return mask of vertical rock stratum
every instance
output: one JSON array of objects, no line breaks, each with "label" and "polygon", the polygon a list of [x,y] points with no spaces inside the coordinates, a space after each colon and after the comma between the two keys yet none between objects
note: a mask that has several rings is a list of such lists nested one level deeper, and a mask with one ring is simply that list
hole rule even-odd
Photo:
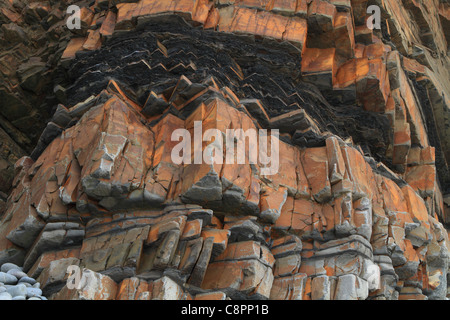
[{"label": "vertical rock stratum", "polygon": [[[57,1],[7,0],[0,2],[0,264],[14,263],[40,284],[43,296],[53,299],[149,300],[154,299],[199,300],[250,299],[296,300],[444,300],[450,298],[449,243],[450,213],[450,2],[443,0],[134,0]],[[194,139],[183,150],[188,161],[204,156],[201,162],[176,163],[173,150],[179,150],[181,138],[175,132],[185,132]],[[276,151],[279,160],[276,174],[266,174],[270,164],[260,157],[254,162],[254,150]],[[80,7],[80,27],[70,30],[67,26],[69,5]],[[85,278],[79,289],[67,285],[68,269],[81,271]],[[368,7],[380,8],[380,27],[369,28],[367,22],[375,17]],[[225,155],[235,149],[244,161],[225,161]],[[232,130],[238,132],[227,145],[218,141]],[[265,133],[252,140],[249,132]],[[219,132],[212,140],[208,133]]]}]

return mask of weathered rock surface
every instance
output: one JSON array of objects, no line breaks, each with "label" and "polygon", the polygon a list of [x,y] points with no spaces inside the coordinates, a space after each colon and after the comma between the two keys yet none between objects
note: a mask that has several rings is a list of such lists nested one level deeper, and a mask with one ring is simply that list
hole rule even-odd
[{"label": "weathered rock surface", "polygon": [[[0,292],[0,299],[48,297],[52,299],[109,300],[271,299],[282,300],[446,299],[449,295],[450,172],[450,122],[448,35],[448,2],[373,1],[383,10],[381,30],[367,28],[367,1],[250,1],[167,0],[30,2],[23,0],[0,3],[0,42],[4,47],[0,60],[0,98],[0,141],[3,149],[0,158],[0,283],[17,285]],[[235,135],[232,146],[195,136],[205,134],[216,128],[224,138],[230,129],[252,132],[265,130],[266,137],[253,140]],[[184,159],[195,160],[200,155],[202,162],[184,163],[174,161],[173,151],[184,136],[172,134],[186,128],[194,141],[186,144]],[[81,6],[81,30],[67,30],[64,13],[70,2]],[[254,156],[254,151],[277,146],[276,174],[266,171],[276,163]],[[85,278],[78,289],[67,287],[70,266],[79,268]],[[224,158],[235,145],[245,161],[229,163]],[[268,138],[277,129],[280,137]]]}]

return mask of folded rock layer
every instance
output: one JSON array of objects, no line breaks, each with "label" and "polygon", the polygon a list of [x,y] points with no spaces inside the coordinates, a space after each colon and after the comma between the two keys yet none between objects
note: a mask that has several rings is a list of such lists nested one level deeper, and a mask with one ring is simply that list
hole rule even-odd
[{"label": "folded rock layer", "polygon": [[[12,261],[41,283],[43,294],[50,299],[153,300],[273,299],[278,300],[366,300],[448,299],[449,293],[450,160],[449,119],[449,64],[446,28],[449,6],[446,2],[295,0],[217,0],[62,1],[30,2],[23,0],[0,3],[0,41],[5,48],[0,55],[0,100],[0,129],[2,148],[0,163],[0,265]],[[71,3],[80,6],[80,29],[68,30],[66,10]],[[380,29],[369,29],[366,21],[372,17],[366,10],[370,4],[378,5],[382,14]],[[75,289],[67,285],[67,267],[76,266],[83,273],[82,285]]]}]

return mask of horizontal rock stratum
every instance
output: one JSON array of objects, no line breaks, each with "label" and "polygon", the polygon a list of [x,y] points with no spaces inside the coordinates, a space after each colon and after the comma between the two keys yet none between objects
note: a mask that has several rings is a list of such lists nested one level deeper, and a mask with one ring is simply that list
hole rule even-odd
[{"label": "horizontal rock stratum", "polygon": [[[229,299],[316,300],[444,300],[450,297],[449,242],[450,212],[450,116],[449,3],[445,1],[277,0],[146,0],[46,1],[8,0],[0,3],[0,102],[0,264],[13,263],[39,282],[42,295],[51,300],[222,300]],[[186,132],[193,140],[185,150],[187,159],[195,160],[199,151],[204,161],[175,162],[174,153],[180,145],[173,132]],[[277,152],[277,173],[267,174],[268,161],[253,155],[254,150]],[[68,5],[77,5],[80,10],[80,29],[68,29]],[[380,8],[380,29],[368,27],[370,4]],[[256,140],[239,134],[227,144],[218,142],[230,132],[264,132]],[[225,156],[234,146],[244,161],[225,161]],[[82,276],[81,285],[74,285],[71,270]],[[216,139],[194,139],[209,133],[216,132]],[[224,161],[209,162],[219,154]]]}]

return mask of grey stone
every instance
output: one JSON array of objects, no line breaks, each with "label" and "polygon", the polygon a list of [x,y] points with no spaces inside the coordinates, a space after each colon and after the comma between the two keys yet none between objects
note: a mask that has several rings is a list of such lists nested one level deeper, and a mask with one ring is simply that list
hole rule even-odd
[{"label": "grey stone", "polygon": [[356,228],[358,234],[370,240],[372,232],[372,224],[362,224],[360,227]]},{"label": "grey stone", "polygon": [[38,216],[34,216],[30,211],[25,221],[20,227],[13,230],[8,234],[6,238],[15,244],[23,248],[30,248],[33,244],[43,228],[45,224]]},{"label": "grey stone", "polygon": [[63,222],[55,222],[53,223],[47,223],[43,230],[46,232],[57,230],[64,229],[65,225],[65,223]]},{"label": "grey stone", "polygon": [[87,111],[96,104],[96,97],[93,95],[84,101],[79,103],[71,108],[70,108],[69,112],[69,116],[73,118],[79,118]]},{"label": "grey stone", "polygon": [[427,265],[432,267],[435,268],[446,270],[448,267],[448,253],[447,249],[445,245],[441,246],[438,243],[434,242],[428,246],[427,254],[426,257]]},{"label": "grey stone", "polygon": [[[100,200],[104,197],[110,196],[111,192],[111,184],[105,183],[97,179],[97,177],[106,179],[110,179],[113,161],[102,161],[101,166],[91,175],[82,178],[81,182],[83,188],[87,195],[91,196],[92,198]],[[141,196],[142,199],[142,193]]]},{"label": "grey stone", "polygon": [[391,264],[392,266],[392,260],[389,256],[385,255],[374,255],[374,262],[376,263],[380,263]]},{"label": "grey stone", "polygon": [[52,121],[58,125],[64,128],[69,124],[72,119],[72,118],[69,113],[68,109],[63,106],[64,105],[59,104],[55,113],[53,116]]},{"label": "grey stone", "polygon": [[84,238],[85,232],[84,230],[77,230],[71,229],[73,230],[68,230],[66,234],[66,238],[64,240],[64,244],[67,245],[73,245],[79,243],[81,243]]},{"label": "grey stone", "polygon": [[40,288],[40,285],[42,285],[38,282],[37,282],[31,286],[34,288]]},{"label": "grey stone", "polygon": [[34,288],[30,287],[32,288],[27,288],[27,293],[26,295],[28,298],[41,296],[42,294],[42,290],[38,288]]},{"label": "grey stone", "polygon": [[33,246],[29,251],[25,260],[24,265],[25,270],[29,270],[33,265],[42,252],[54,250],[60,247],[63,243],[65,237],[66,231],[58,229],[59,230],[46,231],[42,232],[39,238]]},{"label": "grey stone", "polygon": [[26,299],[29,300],[37,300],[35,301],[40,300],[42,300],[38,297],[33,297]]},{"label": "grey stone", "polygon": [[400,266],[406,263],[407,261],[402,250],[400,249],[398,245],[394,245],[393,248],[391,255],[391,257],[392,263],[394,267]]},{"label": "grey stone", "polygon": [[207,175],[202,178],[190,188],[183,194],[181,196],[182,200],[189,203],[203,203],[222,200],[222,184],[219,175],[211,170]]},{"label": "grey stone", "polygon": [[16,284],[18,280],[17,279],[17,278],[10,274],[8,274],[4,272],[0,272],[0,282],[1,282],[7,285],[14,284]]},{"label": "grey stone", "polygon": [[357,277],[356,295],[359,300],[366,300],[369,294],[369,282],[359,277]]},{"label": "grey stone", "polygon": [[343,275],[339,277],[337,283],[336,287],[334,300],[357,300],[358,298],[357,294],[356,281],[357,277],[356,276],[352,274],[347,274],[349,275]]},{"label": "grey stone", "polygon": [[16,269],[12,269],[7,272],[7,274],[8,274],[12,275],[18,279],[20,279],[27,276],[28,275],[24,272],[20,270]]},{"label": "grey stone", "polygon": [[12,296],[7,292],[4,292],[0,293],[0,300],[12,300]]},{"label": "grey stone", "polygon": [[180,235],[180,230],[171,230],[167,232],[167,233],[158,248],[156,256],[153,262],[153,268],[160,270],[162,270],[166,268],[172,260],[176,250],[178,243]]},{"label": "grey stone", "polygon": [[105,197],[98,203],[103,207],[109,209],[111,209],[117,206],[118,202],[119,203],[117,199],[113,197]]},{"label": "grey stone", "polygon": [[14,269],[21,271],[22,271],[22,268],[16,265],[17,264],[10,263],[6,263],[1,266],[0,271],[6,273],[11,270]]},{"label": "grey stone", "polygon": [[[60,103],[64,104],[67,102],[66,89],[60,85],[56,85],[54,88],[53,92]],[[67,111],[68,113],[68,110]],[[69,116],[70,118],[70,115]],[[54,117],[55,119],[55,116]]]},{"label": "grey stone", "polygon": [[395,275],[395,271],[391,261],[389,262],[377,262],[378,265],[380,269],[381,274],[386,274]]},{"label": "grey stone", "polygon": [[331,290],[330,286],[331,284],[328,276],[324,275],[320,275],[322,276],[315,277],[312,279],[311,286],[311,299],[314,300],[330,300],[331,294]]},{"label": "grey stone", "polygon": [[7,291],[12,297],[20,296],[24,296],[24,298],[27,294],[27,287],[23,284],[18,284],[18,285],[8,288]]},{"label": "grey stone", "polygon": [[39,58],[35,57],[30,59],[25,63],[21,64],[17,70],[17,74],[19,78],[21,87],[25,89],[30,90],[37,94],[39,94],[47,81],[44,75],[47,70],[46,64]]},{"label": "grey stone", "polygon": [[269,120],[271,128],[276,128],[280,130],[280,133],[288,133],[293,134],[296,128],[303,130],[309,128],[305,123],[305,110],[299,109],[280,116],[274,117]]},{"label": "grey stone", "polygon": [[272,253],[276,259],[286,256],[292,255],[295,254],[299,254],[302,250],[302,244],[301,240],[298,236],[292,235],[286,236],[284,242],[277,245],[272,246],[271,249]]},{"label": "grey stone", "polygon": [[[351,236],[344,238],[329,241],[321,245],[319,251],[314,255],[317,257],[321,256],[338,255],[340,256],[346,253],[351,254],[355,254],[373,259],[372,248],[369,241],[363,237],[359,235],[351,235]],[[347,246],[352,243],[351,249]]]},{"label": "grey stone", "polygon": [[337,237],[340,238],[347,237],[355,233],[356,233],[355,227],[350,224],[346,219],[343,223],[335,226],[335,232]]},{"label": "grey stone", "polygon": [[268,222],[273,223],[275,223],[279,217],[280,215],[280,211],[275,209],[269,209],[262,211],[260,214],[261,219]]},{"label": "grey stone", "polygon": [[37,281],[35,279],[28,277],[24,277],[20,279],[19,282],[19,283],[26,282],[32,285],[34,285]]},{"label": "grey stone", "polygon": [[412,224],[405,223],[405,227],[406,239],[409,239],[414,247],[420,247],[424,245],[428,245],[432,239],[432,237],[430,233],[426,229],[426,228],[416,223],[412,223]]},{"label": "grey stone", "polygon": [[16,296],[11,299],[13,300],[26,300],[26,297],[24,296]]},{"label": "grey stone", "polygon": [[[295,266],[299,268],[301,264],[301,258],[300,254],[291,254],[293,255],[284,256],[276,259],[274,267],[274,270],[277,270],[277,276],[288,276],[292,275],[291,270],[284,272],[280,271],[283,270],[283,266],[289,265],[290,266]],[[315,300],[324,300],[322,299],[312,299]]]},{"label": "grey stone", "polygon": [[142,113],[150,117],[163,112],[169,105],[164,99],[158,97],[155,93],[151,92],[142,110]]},{"label": "grey stone", "polygon": [[248,112],[264,127],[268,127],[269,123],[269,118],[262,105],[260,100],[256,99],[244,99],[239,102],[243,105],[244,105]]},{"label": "grey stone", "polygon": [[202,221],[202,225],[205,226],[210,224],[213,215],[213,211],[209,209],[193,209],[189,211],[187,219],[188,221],[192,220],[201,219]]},{"label": "grey stone", "polygon": [[[182,275],[188,277],[191,273],[197,261],[201,251],[203,243],[203,239],[204,238],[201,237],[185,242],[181,242],[179,247],[189,253],[188,257],[182,261],[183,262],[177,265]],[[185,243],[184,247],[182,245]]]},{"label": "grey stone", "polygon": [[7,24],[3,24],[1,28],[3,32],[4,36],[4,39],[12,43],[16,44],[20,42],[26,45],[30,44],[29,43],[29,39],[25,31],[19,26],[14,23],[11,23]]},{"label": "grey stone", "polygon": [[210,237],[205,239],[203,243],[203,247],[200,253],[199,257],[195,266],[188,281],[189,284],[199,287],[201,286],[208,264],[210,260],[213,246],[214,238]]},{"label": "grey stone", "polygon": [[64,228],[64,229],[69,230],[75,229],[78,230],[84,230],[83,226],[77,223],[73,222],[66,222]]},{"label": "grey stone", "polygon": [[61,134],[64,128],[55,123],[50,121],[42,133],[40,137],[40,140],[44,142],[46,144],[48,144]]},{"label": "grey stone", "polygon": [[15,246],[12,247],[7,249],[1,250],[0,251],[0,266],[5,263],[8,262],[14,263],[22,266],[26,252],[27,251],[22,248]]},{"label": "grey stone", "polygon": [[397,283],[398,277],[393,275],[388,274],[386,275],[382,275],[381,277],[380,284],[380,288],[378,291],[378,296],[383,296],[388,300],[395,300],[395,295],[399,293],[395,289]]},{"label": "grey stone", "polygon": [[416,274],[418,269],[419,263],[418,261],[407,261],[406,263],[401,266],[395,267],[395,272],[399,278],[401,280],[405,280],[411,277]]},{"label": "grey stone", "polygon": [[229,240],[230,242],[243,241],[253,239],[259,231],[260,227],[257,223],[249,219],[244,220],[239,220],[227,223],[227,227],[231,233]]}]

